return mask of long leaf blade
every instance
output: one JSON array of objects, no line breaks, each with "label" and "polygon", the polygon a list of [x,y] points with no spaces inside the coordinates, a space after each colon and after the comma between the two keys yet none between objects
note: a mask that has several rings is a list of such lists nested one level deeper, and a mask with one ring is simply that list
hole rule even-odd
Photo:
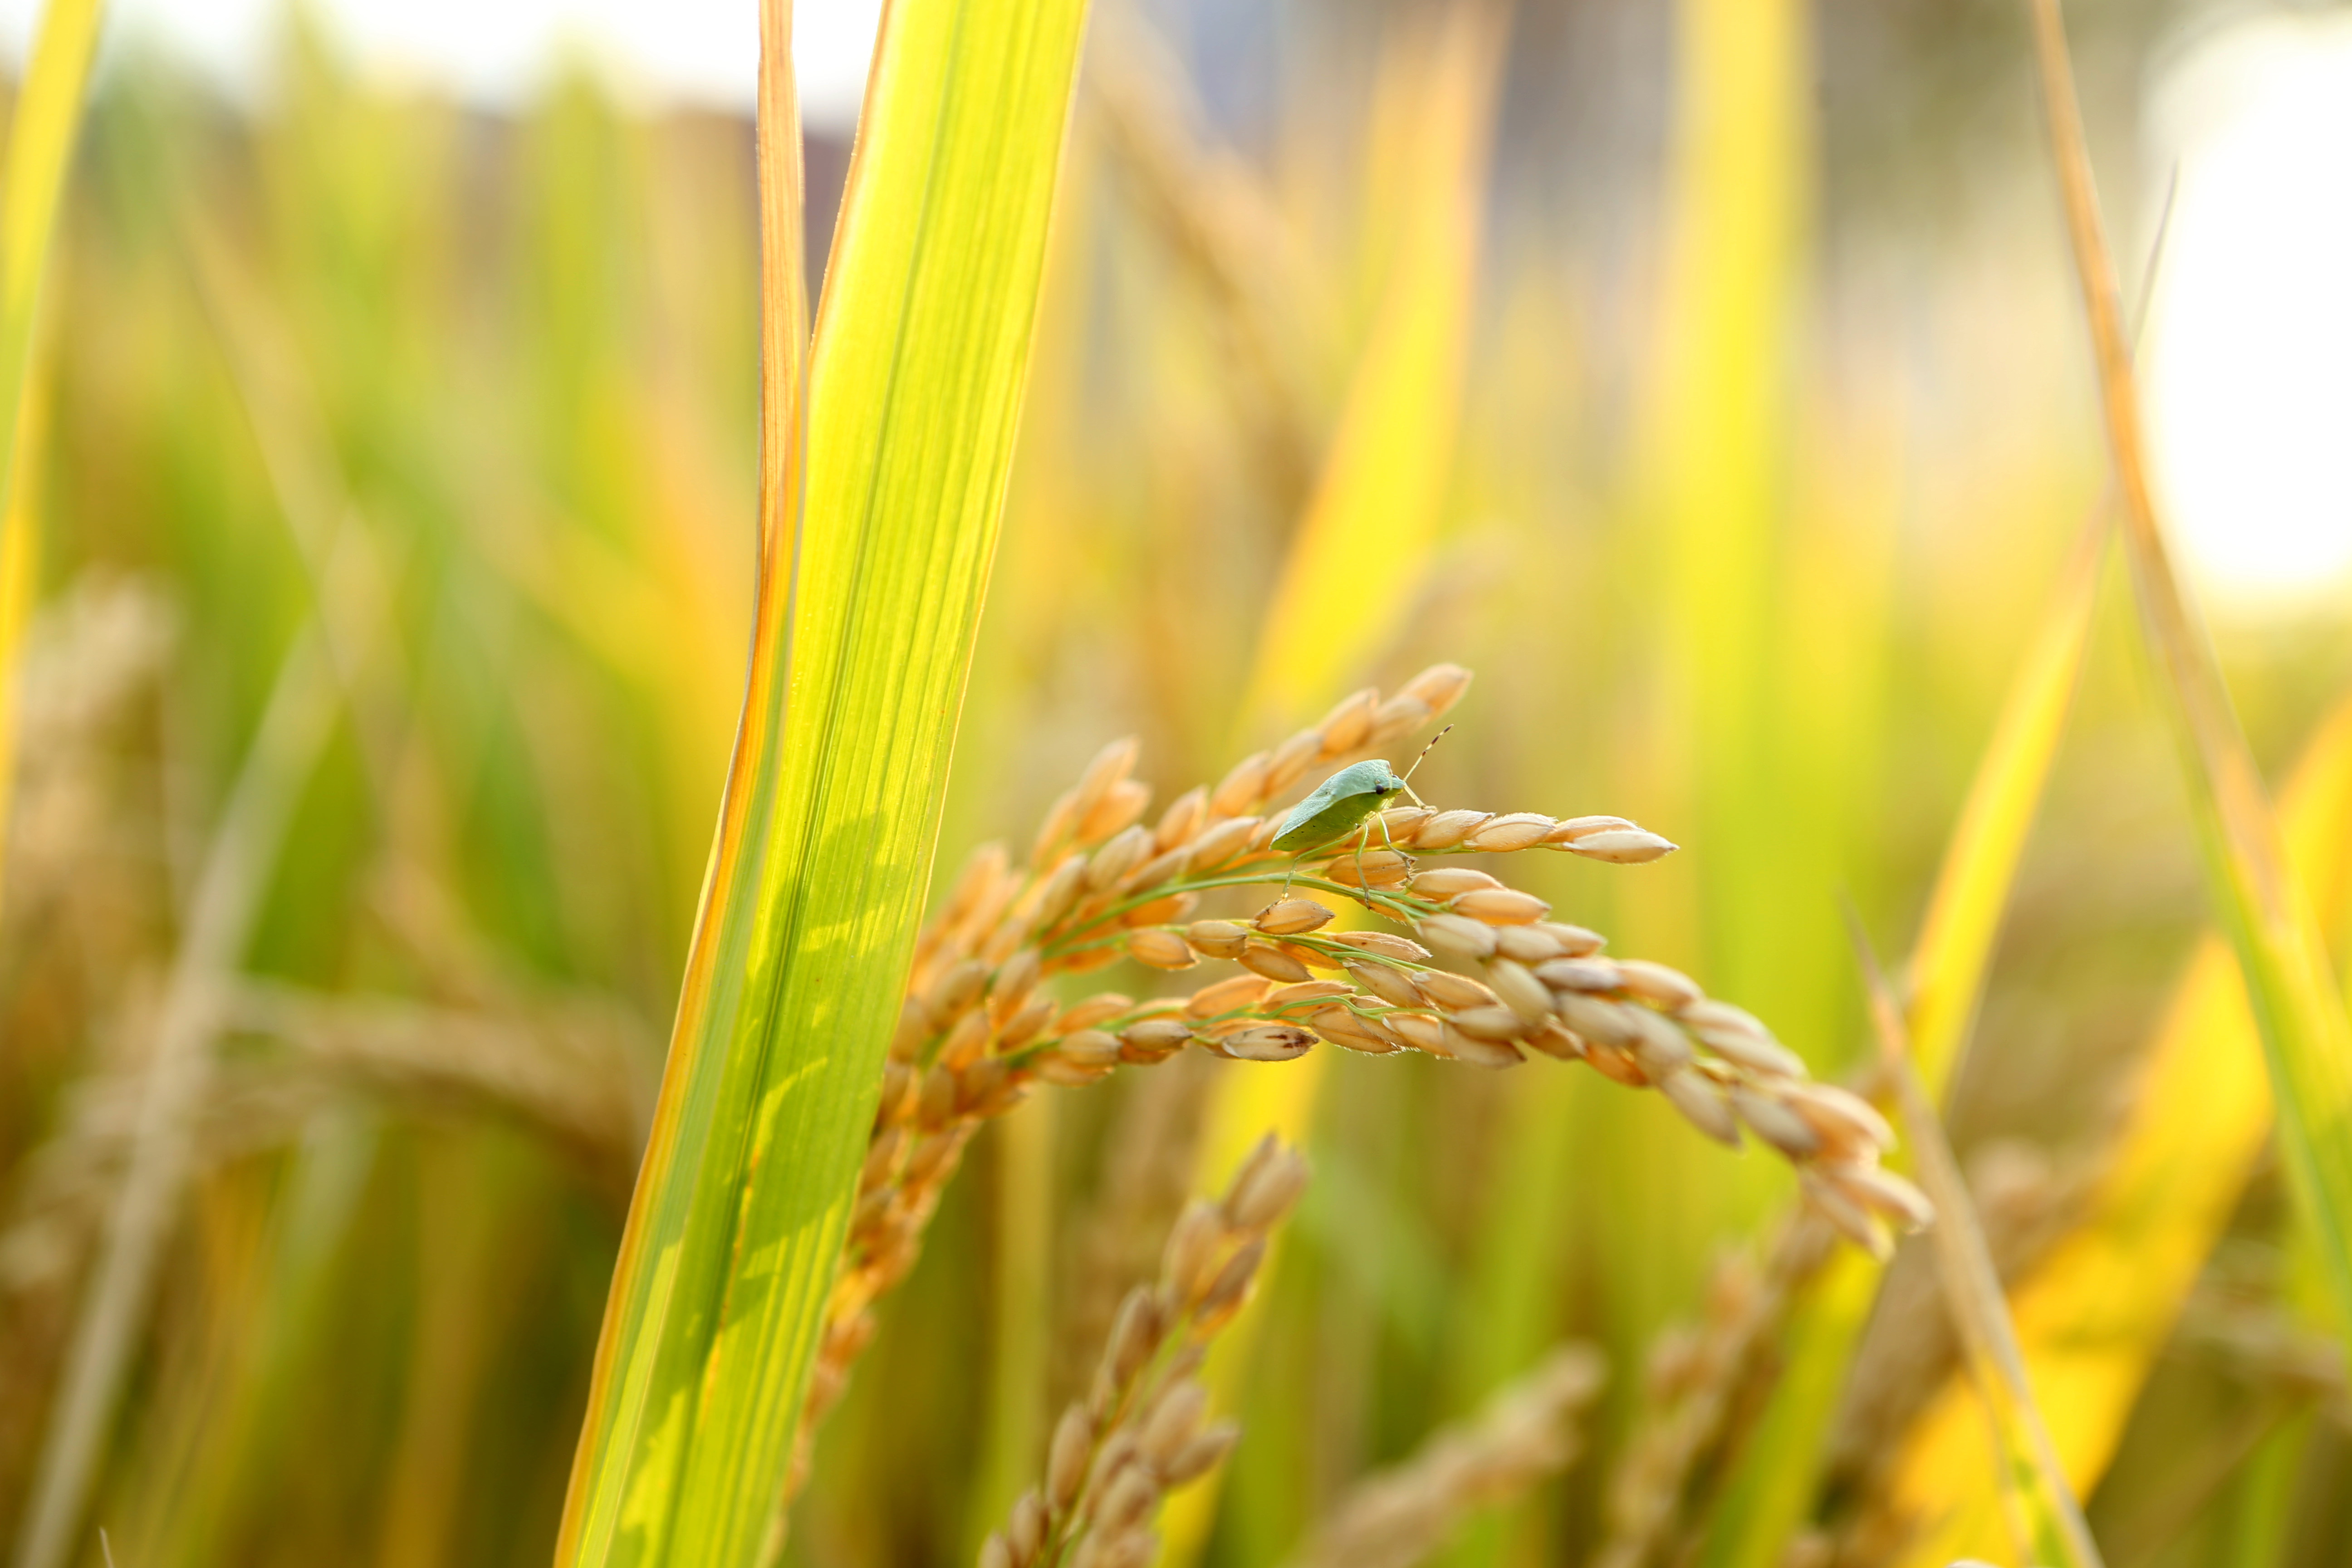
[{"label": "long leaf blade", "polygon": [[[2111,1157],[2077,1226],[2011,1292],[2011,1310],[2036,1387],[2043,1393],[2059,1456],[2078,1491],[2094,1487],[2113,1456],[2137,1397],[2198,1276],[2261,1158],[2274,1113],[2252,1012],[2227,943],[2218,933],[2202,943],[2158,1031]],[[1998,1546],[1997,1505],[1968,1390],[1948,1386],[1914,1425],[1894,1486],[1898,1507],[1912,1516],[1941,1521],[1912,1559],[1935,1563]],[[2352,699],[2333,711],[2292,773],[2281,807],[2294,868],[2326,910],[2340,911],[2352,887]]]},{"label": "long leaf blade", "polygon": [[[763,16],[763,566],[751,685],[658,1114],[613,1291],[558,1558],[567,1563],[772,1562],[794,1429],[935,847],[940,804],[1010,459],[1085,5],[1082,0],[898,0],[885,21],[801,406],[797,330],[799,174],[784,5],[770,0]],[[794,428],[805,428],[804,468],[791,461]]]},{"label": "long leaf blade", "polygon": [[2032,0],[2040,75],[2075,264],[2093,336],[2109,451],[2123,507],[2123,531],[2144,641],[2163,671],[2159,687],[2179,744],[2213,897],[2243,973],[2279,1103],[2281,1139],[2305,1215],[2316,1235],[2344,1326],[2352,1332],[2352,1032],[2312,911],[2294,875],[2262,781],[2195,604],[2175,572],[2160,526],[2146,461],[2137,388],[2116,275],[2102,226],[2057,0]]}]

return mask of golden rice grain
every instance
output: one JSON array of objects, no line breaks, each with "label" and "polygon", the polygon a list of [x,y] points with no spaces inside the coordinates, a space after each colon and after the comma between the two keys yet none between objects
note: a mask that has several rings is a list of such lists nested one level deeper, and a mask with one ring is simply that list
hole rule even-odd
[{"label": "golden rice grain", "polygon": [[1432,949],[1455,958],[1473,961],[1485,959],[1495,953],[1497,939],[1490,926],[1462,914],[1444,913],[1424,917],[1416,923],[1417,933]]},{"label": "golden rice grain", "polygon": [[1498,888],[1503,885],[1490,874],[1475,868],[1463,867],[1444,867],[1416,873],[1409,879],[1408,886],[1418,896],[1440,902],[1472,889]]},{"label": "golden rice grain", "polygon": [[1513,1041],[1532,1031],[1532,1025],[1509,1007],[1499,1005],[1481,1005],[1450,1013],[1446,1020],[1451,1026],[1475,1039],[1493,1042]]},{"label": "golden rice grain", "polygon": [[1412,976],[1413,986],[1426,1001],[1443,1008],[1457,1010],[1496,1005],[1497,997],[1489,987],[1475,980],[1447,972],[1431,970]]},{"label": "golden rice grain", "polygon": [[1739,1148],[1741,1141],[1738,1121],[1722,1090],[1709,1078],[1687,1066],[1653,1074],[1656,1089],[1688,1121],[1707,1136],[1731,1148]]},{"label": "golden rice grain", "polygon": [[1245,945],[1237,961],[1255,973],[1274,982],[1298,982],[1312,978],[1307,966],[1289,952],[1273,942],[1252,941]]},{"label": "golden rice grain", "polygon": [[1206,956],[1229,959],[1237,957],[1249,941],[1249,931],[1243,925],[1222,920],[1195,921],[1184,929],[1184,936],[1189,944]]},{"label": "golden rice grain", "polygon": [[1494,928],[1497,956],[1529,967],[1564,956],[1564,949],[1557,937],[1541,921],[1527,925]]},{"label": "golden rice grain", "polygon": [[1402,1007],[1416,1007],[1422,1005],[1422,997],[1411,976],[1392,964],[1350,959],[1343,962],[1343,967],[1357,985],[1384,1001]]},{"label": "golden rice grain", "polygon": [[1222,1037],[1216,1043],[1222,1054],[1237,1059],[1257,1061],[1288,1061],[1306,1053],[1315,1044],[1315,1036],[1307,1029],[1290,1025],[1255,1025]]},{"label": "golden rice grain", "polygon": [[1333,911],[1323,904],[1307,900],[1289,899],[1268,905],[1251,923],[1261,933],[1275,936],[1286,936],[1314,931],[1333,920]]},{"label": "golden rice grain", "polygon": [[1703,994],[1699,987],[1685,975],[1669,966],[1646,960],[1628,959],[1615,963],[1622,987],[1634,995],[1670,1011],[1685,1008],[1702,1000]]},{"label": "golden rice grain", "polygon": [[1194,1018],[1207,1018],[1255,1005],[1271,988],[1273,982],[1265,977],[1255,973],[1233,976],[1202,988],[1187,1001],[1185,1011]]},{"label": "golden rice grain", "polygon": [[1127,940],[1128,952],[1139,962],[1160,970],[1176,971],[1192,967],[1199,962],[1199,957],[1184,939],[1163,928],[1153,927],[1136,931]]},{"label": "golden rice grain", "polygon": [[1370,741],[1381,700],[1377,689],[1369,688],[1357,691],[1335,705],[1316,728],[1320,736],[1319,753],[1325,760],[1361,749]]},{"label": "golden rice grain", "polygon": [[1064,1008],[1053,1026],[1057,1032],[1067,1033],[1087,1029],[1126,1012],[1133,1006],[1132,999],[1119,993],[1100,993]]},{"label": "golden rice grain", "polygon": [[1253,752],[1234,765],[1211,792],[1210,802],[1212,809],[1220,816],[1237,817],[1246,812],[1265,795],[1265,784],[1270,759],[1268,752]]},{"label": "golden rice grain", "polygon": [[1416,848],[1433,851],[1452,849],[1461,845],[1473,829],[1486,821],[1489,814],[1466,810],[1438,811],[1419,824],[1412,838],[1412,846]]},{"label": "golden rice grain", "polygon": [[1123,779],[1111,785],[1097,802],[1078,817],[1075,831],[1077,841],[1082,844],[1103,841],[1137,823],[1149,805],[1150,794],[1149,786],[1131,779]]},{"label": "golden rice grain", "polygon": [[1426,1014],[1404,1012],[1392,1012],[1383,1016],[1381,1021],[1387,1029],[1412,1048],[1432,1053],[1441,1053],[1444,1048],[1444,1026],[1436,1017]]},{"label": "golden rice grain", "polygon": [[1524,964],[1500,955],[1486,967],[1487,979],[1496,997],[1530,1026],[1540,1026],[1552,1016],[1550,991]]},{"label": "golden rice grain", "polygon": [[1209,819],[1208,790],[1196,786],[1175,798],[1163,812],[1154,829],[1153,847],[1156,851],[1165,853],[1190,845],[1200,833]]},{"label": "golden rice grain", "polygon": [[1328,863],[1320,873],[1328,880],[1348,887],[1380,889],[1403,887],[1412,871],[1414,863],[1409,856],[1391,849],[1382,848],[1348,854]]},{"label": "golden rice grain", "polygon": [[1349,994],[1352,987],[1341,981],[1316,979],[1278,986],[1261,999],[1260,1006],[1270,1012],[1276,1012],[1307,1002]]},{"label": "golden rice grain", "polygon": [[1612,864],[1634,865],[1649,863],[1675,851],[1678,846],[1658,835],[1638,827],[1606,830],[1577,838],[1559,847],[1575,855]]},{"label": "golden rice grain", "polygon": [[1581,926],[1556,921],[1538,922],[1538,929],[1551,936],[1559,943],[1562,952],[1568,957],[1580,957],[1600,953],[1606,946],[1606,937]]},{"label": "golden rice grain", "polygon": [[1205,874],[1223,868],[1242,853],[1264,823],[1255,816],[1238,816],[1215,823],[1203,829],[1191,846],[1192,855],[1191,865],[1195,874]]},{"label": "golden rice grain", "polygon": [[1150,854],[1152,842],[1150,833],[1137,825],[1123,829],[1096,850],[1087,868],[1084,887],[1088,893],[1101,893],[1115,888]]},{"label": "golden rice grain", "polygon": [[1442,1051],[1447,1058],[1475,1066],[1498,1070],[1520,1065],[1524,1058],[1515,1047],[1506,1042],[1486,1040],[1465,1033],[1448,1023],[1442,1031]]},{"label": "golden rice grain", "polygon": [[1542,920],[1549,911],[1549,905],[1534,896],[1508,888],[1473,889],[1452,900],[1447,907],[1454,912],[1491,925],[1524,924]]},{"label": "golden rice grain", "polygon": [[1486,853],[1509,853],[1527,848],[1542,842],[1554,826],[1553,818],[1534,813],[1512,813],[1492,816],[1470,831],[1462,841],[1463,848]]},{"label": "golden rice grain", "polygon": [[1346,931],[1335,933],[1331,940],[1353,948],[1382,957],[1410,963],[1425,963],[1432,955],[1429,951],[1412,941],[1393,933],[1379,931]]}]

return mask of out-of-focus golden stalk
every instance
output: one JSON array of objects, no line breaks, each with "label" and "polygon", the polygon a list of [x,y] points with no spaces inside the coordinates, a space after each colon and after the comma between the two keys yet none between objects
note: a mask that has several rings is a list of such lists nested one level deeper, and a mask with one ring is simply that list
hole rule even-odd
[{"label": "out-of-focus golden stalk", "polygon": [[2343,1324],[2352,1332],[2352,1026],[2305,894],[2299,885],[2200,616],[2176,572],[2159,523],[2145,452],[2137,389],[2116,275],[2103,229],[2058,0],[2031,0],[2039,71],[2072,247],[2093,341],[2108,448],[2122,504],[2124,542],[2146,643],[2164,674],[2159,687],[2174,728],[2206,857],[2209,886],[2245,978],[2275,1090],[2281,1139],[2307,1222],[2314,1227]]}]

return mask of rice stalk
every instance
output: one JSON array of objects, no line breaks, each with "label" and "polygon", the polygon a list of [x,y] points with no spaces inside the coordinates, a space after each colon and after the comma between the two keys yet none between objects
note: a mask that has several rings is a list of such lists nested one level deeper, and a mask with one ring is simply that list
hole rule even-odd
[{"label": "rice stalk", "polygon": [[1923,1182],[1937,1207],[1938,1222],[1931,1230],[1946,1302],[1965,1347],[1972,1381],[1990,1423],[2017,1547],[2023,1560],[2059,1568],[2102,1568],[2103,1561],[2057,1454],[2024,1360],[1988,1243],[1933,1102],[1913,1068],[1900,1008],[1856,921],[1855,942],[1864,970],[1883,1069],[1895,1081],[1896,1100]]},{"label": "rice stalk", "polygon": [[800,145],[785,6],[763,5],[760,138],[762,301],[761,571],[751,679],[656,1121],[616,1268],[557,1552],[562,1563],[770,1563],[782,1550],[794,1440],[889,1043],[892,994],[907,972],[979,609],[998,528],[1085,6],[1078,1],[906,0],[889,9],[875,63],[814,340],[803,360]]},{"label": "rice stalk", "polygon": [[1572,1422],[1596,1396],[1604,1380],[1603,1363],[1590,1346],[1558,1347],[1532,1370],[1498,1391],[1472,1419],[1434,1432],[1407,1458],[1359,1482],[1330,1510],[1303,1550],[1290,1559],[1290,1568],[1411,1568],[1431,1558],[1470,1515],[1511,1501],[1574,1462],[1582,1447]]},{"label": "rice stalk", "polygon": [[[401,998],[326,994],[275,982],[231,976],[221,981],[216,1033],[257,1037],[285,1048],[267,1062],[215,1066],[189,1112],[192,1143],[186,1174],[195,1178],[236,1159],[296,1142],[317,1113],[355,1099],[506,1121],[561,1151],[599,1188],[623,1200],[641,1151],[652,1086],[642,1081],[635,1024],[611,1008],[582,1001],[500,1013],[433,1006]],[[0,1292],[70,1278],[135,1150],[144,1079],[136,1074],[90,1078],[77,1085],[58,1131],[29,1157],[0,1233]]]},{"label": "rice stalk", "polygon": [[2281,1140],[2305,1215],[2316,1234],[2342,1324],[2352,1333],[2352,1026],[2305,895],[2298,886],[2265,791],[2196,605],[2168,556],[2147,470],[2137,388],[2114,268],[2102,226],[2057,0],[2032,0],[2036,58],[2077,276],[2091,329],[2108,449],[2123,506],[2123,532],[2144,642],[2164,674],[2159,683],[2196,815],[2210,891],[2244,975],[2279,1105]]}]

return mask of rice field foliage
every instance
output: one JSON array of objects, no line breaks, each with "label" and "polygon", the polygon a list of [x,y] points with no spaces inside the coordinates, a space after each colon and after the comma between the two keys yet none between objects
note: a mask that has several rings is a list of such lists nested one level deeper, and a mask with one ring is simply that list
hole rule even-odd
[{"label": "rice field foliage", "polygon": [[[2336,1563],[2352,1549],[2343,1342],[2259,1005],[2200,843],[2208,775],[2261,782],[2328,983],[2345,968],[2352,638],[2339,599],[2263,620],[2216,604],[2200,635],[2243,745],[2219,771],[2180,765],[2173,667],[2148,657],[2023,9],[1922,15],[1787,5],[1119,5],[898,0],[862,133],[651,104],[577,65],[495,110],[368,72],[299,10],[257,96],[237,101],[137,47],[101,64],[56,216],[0,558],[25,595],[0,919],[0,1544],[30,1567],[690,1562],[801,1564],[1877,1565],[2047,1562],[1992,1443],[2030,1405],[2100,1558],[2115,1567]],[[1963,1332],[1928,1233],[1877,1259],[1835,1229],[1859,1178],[1763,1108],[1722,1148],[1718,1106],[1853,1086],[1899,1122],[1842,902],[1877,945],[2022,1363],[1989,1414],[1983,1279]],[[1385,821],[1414,863],[1337,856],[1292,869],[1249,841],[1341,761],[1410,755],[1450,721],[1406,800]],[[2147,243],[2120,99],[2152,38],[2137,7],[2071,13],[2106,211],[2136,293]],[[1720,1000],[1760,1016],[1809,1077],[1743,1077],[1698,1036]],[[1560,1060],[1568,990],[1685,1031]],[[1643,865],[1575,851],[1605,814],[1680,847]],[[0,216],[33,195],[13,139]],[[1925,1173],[1910,1131],[1873,1172]]]}]

